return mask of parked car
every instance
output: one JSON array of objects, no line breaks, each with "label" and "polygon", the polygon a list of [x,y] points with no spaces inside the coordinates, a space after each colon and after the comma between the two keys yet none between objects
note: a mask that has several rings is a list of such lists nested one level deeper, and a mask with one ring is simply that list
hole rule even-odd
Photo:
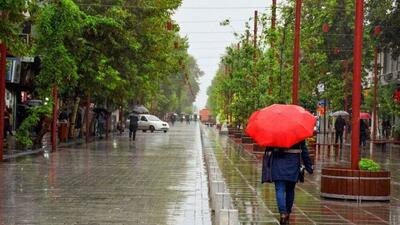
[{"label": "parked car", "polygon": [[150,132],[159,131],[164,131],[165,133],[169,130],[169,126],[168,123],[161,120],[157,117],[153,115],[147,114],[140,114],[139,117],[138,126],[138,130],[143,130],[141,131],[145,132],[148,130],[152,131]]}]

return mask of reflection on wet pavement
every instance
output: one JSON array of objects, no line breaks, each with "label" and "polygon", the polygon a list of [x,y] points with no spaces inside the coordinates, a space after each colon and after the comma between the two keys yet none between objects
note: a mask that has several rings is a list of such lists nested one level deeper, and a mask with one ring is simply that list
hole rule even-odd
[{"label": "reflection on wet pavement", "polygon": [[[316,168],[314,175],[306,175],[306,182],[296,186],[296,196],[294,210],[290,218],[290,224],[400,224],[400,175],[399,171],[400,167],[400,148],[393,146],[388,147],[385,151],[378,150],[372,151],[372,158],[381,164],[384,169],[389,169],[392,173],[392,194],[390,202],[380,202],[376,203],[366,202],[358,203],[354,201],[350,201],[328,200],[320,197],[320,177],[321,167],[340,165],[344,166],[349,165],[349,147],[347,146],[343,151],[336,154],[334,150],[323,149],[317,153]],[[279,215],[276,204],[274,187],[270,184],[261,184],[260,180],[261,174],[261,161],[257,159],[252,155],[238,148],[238,146],[225,135],[219,135],[212,129],[206,128],[205,133],[208,138],[215,143],[215,153],[220,167],[236,207],[239,211],[239,215],[241,224],[279,224],[276,219]],[[370,149],[365,149],[360,153],[364,157],[371,155]]]},{"label": "reflection on wet pavement", "polygon": [[206,225],[211,225],[208,197],[207,180],[203,164],[200,134],[197,124],[178,124],[167,133],[138,133],[136,142],[128,141],[127,136],[117,136],[107,141],[102,141],[61,149],[54,153],[37,156],[29,156],[12,161],[0,163],[0,224],[47,224],[51,225],[66,224],[135,224],[153,225],[157,224]]}]

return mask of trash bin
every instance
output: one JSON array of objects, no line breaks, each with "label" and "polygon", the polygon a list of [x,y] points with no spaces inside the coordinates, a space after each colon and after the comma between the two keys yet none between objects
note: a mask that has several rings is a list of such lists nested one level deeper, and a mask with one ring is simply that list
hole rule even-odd
[{"label": "trash bin", "polygon": [[58,135],[60,142],[66,142],[68,139],[68,131],[69,133],[68,123],[66,122],[61,122],[60,124],[59,122],[58,129]]}]

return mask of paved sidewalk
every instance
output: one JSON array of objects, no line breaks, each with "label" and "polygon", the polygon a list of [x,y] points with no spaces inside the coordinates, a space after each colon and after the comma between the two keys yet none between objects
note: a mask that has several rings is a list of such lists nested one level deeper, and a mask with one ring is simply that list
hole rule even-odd
[{"label": "paved sidewalk", "polygon": [[[400,224],[400,148],[394,147],[390,147],[386,152],[378,151],[373,152],[373,158],[379,162],[386,169],[390,169],[392,173],[392,196],[390,202],[373,203],[365,202],[359,203],[352,201],[327,200],[320,197],[320,175],[322,166],[343,165],[349,165],[349,149],[345,149],[340,155],[336,156],[333,151],[329,152],[324,150],[317,157],[316,169],[314,175],[306,175],[306,182],[302,184],[297,185],[294,212],[290,219],[290,224]],[[277,220],[279,213],[276,206],[274,186],[270,184],[260,184],[261,172],[261,161],[248,153],[239,149],[237,145],[230,141],[226,135],[218,135],[213,128],[204,128],[204,134],[215,144],[215,153],[220,167],[236,207],[239,211],[239,217],[242,225],[279,224]],[[367,156],[371,153],[367,149],[362,151],[362,156]]]},{"label": "paved sidewalk", "polygon": [[139,224],[148,225],[211,225],[207,181],[202,157],[201,142],[198,124],[187,125],[178,123],[167,133],[157,132],[138,133],[136,142],[129,141],[126,136],[117,137],[113,139],[62,148],[58,152],[33,156],[27,156],[7,162],[0,163],[0,224],[4,225],[19,224],[61,225],[84,224],[99,225],[108,224],[135,225]]}]

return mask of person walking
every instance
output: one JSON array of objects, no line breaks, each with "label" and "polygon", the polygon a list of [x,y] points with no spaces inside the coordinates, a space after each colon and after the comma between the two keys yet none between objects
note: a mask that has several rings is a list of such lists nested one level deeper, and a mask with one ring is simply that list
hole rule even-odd
[{"label": "person walking", "polygon": [[129,139],[133,138],[131,139],[135,142],[136,132],[138,128],[138,120],[139,120],[137,115],[135,114],[131,114],[129,117],[130,120],[129,125]]},{"label": "person walking", "polygon": [[275,188],[276,200],[280,215],[280,224],[288,224],[289,219],[294,201],[295,193],[295,186],[298,181],[303,182],[304,180],[304,173],[302,173],[301,164],[302,160],[306,170],[309,174],[313,174],[313,165],[307,149],[305,141],[304,140],[288,148],[281,148],[267,147],[264,155],[262,173],[262,183],[275,183]]},{"label": "person walking", "polygon": [[345,121],[342,117],[343,116],[339,115],[336,120],[334,125],[335,129],[335,144],[338,144],[338,140],[341,147],[343,144],[343,137],[344,127],[346,126],[346,122]]},{"label": "person walking", "polygon": [[369,129],[368,130],[368,125],[366,123],[363,119],[360,119],[360,146],[364,147],[366,146],[366,142]]}]

